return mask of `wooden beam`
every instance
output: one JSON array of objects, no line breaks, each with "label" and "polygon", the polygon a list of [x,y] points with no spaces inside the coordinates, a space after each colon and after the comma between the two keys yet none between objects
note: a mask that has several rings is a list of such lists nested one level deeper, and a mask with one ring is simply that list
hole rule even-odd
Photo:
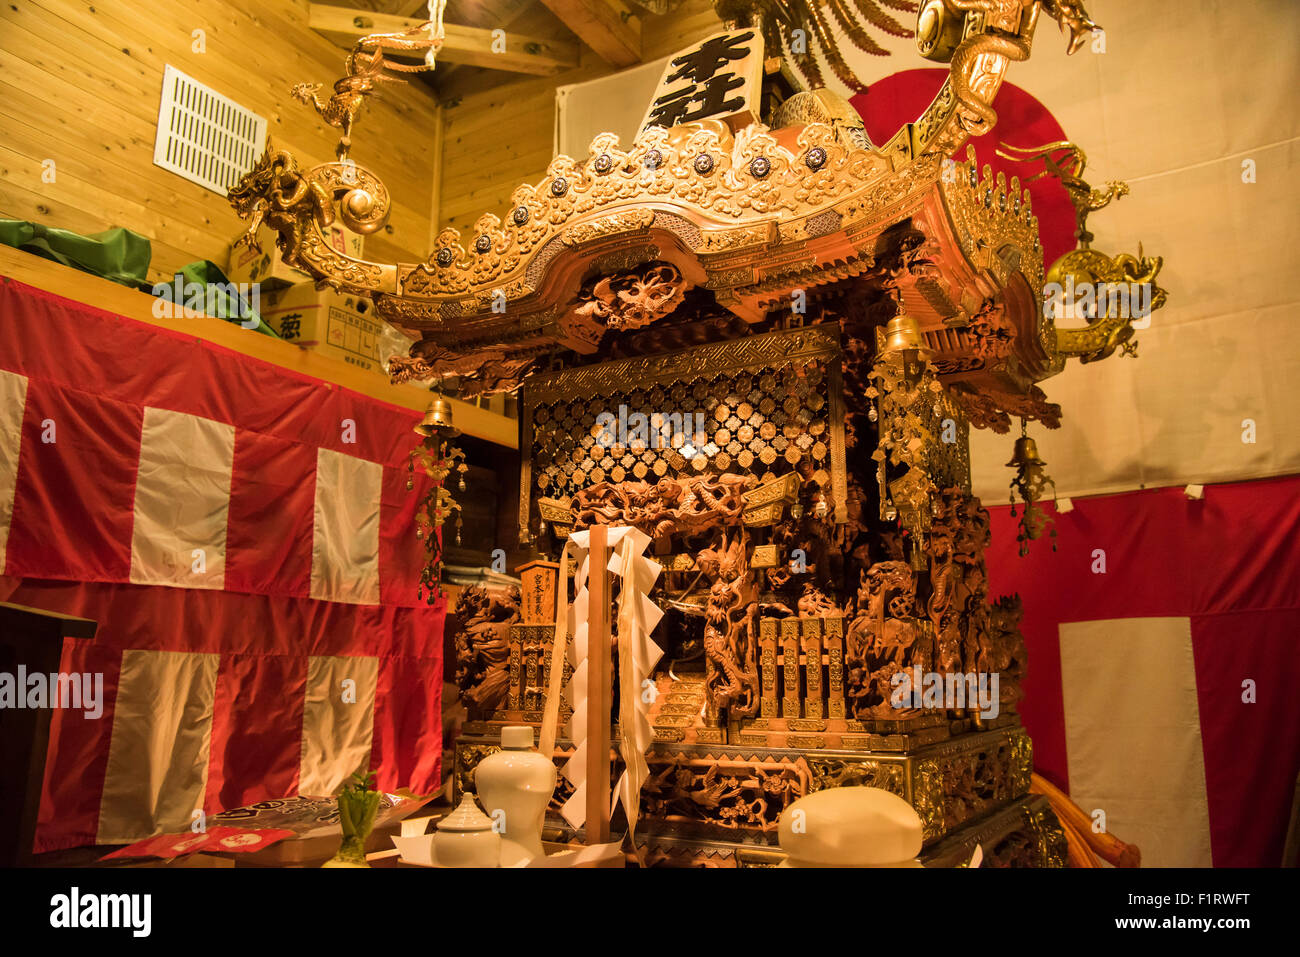
[{"label": "wooden beam", "polygon": [[605,61],[616,68],[628,67],[641,61],[641,21],[622,0],[542,0],[545,6]]},{"label": "wooden beam", "polygon": [[[500,28],[512,33],[524,11],[530,8],[535,0],[469,0],[448,5],[452,20],[468,26],[489,29]],[[496,82],[514,80],[513,75],[497,71],[485,77],[483,70],[454,63],[448,63],[437,68],[435,85],[440,99],[451,101],[480,85],[493,86]],[[537,32],[548,36],[559,37],[552,29]],[[422,11],[414,10],[408,15],[417,17]],[[565,29],[564,36],[567,40],[573,36]],[[456,82],[450,87],[447,82],[457,76]],[[564,31],[563,25],[556,23],[556,28]],[[529,34],[529,29],[525,27],[520,32]]]},{"label": "wooden beam", "polygon": [[[440,63],[463,64],[516,73],[551,75],[578,65],[578,49],[576,44],[553,39],[516,34],[506,31],[504,49],[494,53],[493,30],[450,24],[445,24],[445,42],[437,58]],[[349,49],[362,37],[375,33],[398,33],[418,27],[422,20],[373,13],[312,2],[309,23],[312,28],[341,47]]]},{"label": "wooden beam", "polygon": [[[449,14],[454,21],[472,26],[490,29],[498,27],[507,29],[524,13],[533,6],[535,0],[462,0],[462,2],[448,5]],[[412,16],[420,15],[421,10],[411,12]]]},{"label": "wooden beam", "polygon": [[442,187],[443,147],[445,136],[444,123],[444,108],[438,104],[435,113],[435,118],[431,128],[432,138],[431,149],[432,161],[431,194],[428,249],[435,249],[437,237],[441,229],[441,191]]}]

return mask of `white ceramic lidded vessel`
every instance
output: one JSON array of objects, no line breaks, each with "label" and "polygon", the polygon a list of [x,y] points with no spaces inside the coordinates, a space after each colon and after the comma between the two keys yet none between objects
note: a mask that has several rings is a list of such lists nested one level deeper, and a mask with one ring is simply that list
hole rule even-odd
[{"label": "white ceramic lidded vessel", "polygon": [[556,786],[557,770],[551,759],[533,750],[533,728],[529,726],[505,726],[501,734],[502,750],[483,759],[475,769],[475,786],[483,807],[501,832],[500,866],[509,867],[544,855],[541,838],[545,814]]},{"label": "white ceramic lidded vessel", "polygon": [[482,812],[475,802],[473,795],[465,794],[457,808],[439,821],[432,839],[432,861],[440,867],[494,868],[499,865],[502,837],[494,828],[492,819]]}]

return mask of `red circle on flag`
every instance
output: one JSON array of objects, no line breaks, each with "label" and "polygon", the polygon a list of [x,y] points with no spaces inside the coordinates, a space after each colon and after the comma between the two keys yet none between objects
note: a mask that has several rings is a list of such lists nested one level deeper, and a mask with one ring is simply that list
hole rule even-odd
[{"label": "red circle on flag", "polygon": [[[1043,104],[1026,91],[1009,82],[1003,82],[992,104],[999,118],[991,133],[969,140],[975,148],[981,174],[986,163],[996,172],[1004,171],[1008,181],[1015,174],[1023,181],[1044,170],[1041,161],[1013,162],[997,156],[994,149],[1001,143],[1026,149],[1068,139],[1059,122]],[[867,134],[874,144],[883,144],[905,124],[919,119],[941,88],[950,71],[930,68],[900,71],[872,83],[868,92],[856,95],[849,101],[863,118]],[[1038,218],[1046,268],[1074,246],[1075,212],[1063,187],[1056,178],[1046,177],[1030,185],[1033,214]],[[966,161],[966,145],[951,157],[958,161]]]}]

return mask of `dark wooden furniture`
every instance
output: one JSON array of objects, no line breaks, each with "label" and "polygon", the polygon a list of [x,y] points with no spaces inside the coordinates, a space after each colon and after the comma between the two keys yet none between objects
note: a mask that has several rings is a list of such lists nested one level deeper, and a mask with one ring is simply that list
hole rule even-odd
[{"label": "dark wooden furniture", "polygon": [[[32,847],[39,809],[48,742],[52,708],[2,707],[0,711],[0,765],[7,781],[16,781],[21,785],[0,787],[0,866],[24,866],[33,864]],[[17,677],[18,665],[23,665],[29,675],[38,672],[48,675],[59,671],[64,637],[92,639],[98,626],[96,622],[0,601],[0,672]],[[16,695],[25,698],[25,689],[15,688]]]}]

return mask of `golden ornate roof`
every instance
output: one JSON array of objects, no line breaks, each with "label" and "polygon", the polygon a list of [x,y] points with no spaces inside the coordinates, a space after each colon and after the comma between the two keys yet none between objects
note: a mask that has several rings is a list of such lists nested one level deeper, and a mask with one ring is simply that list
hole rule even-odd
[{"label": "golden ornate roof", "polygon": [[513,388],[538,358],[566,348],[580,355],[596,353],[607,330],[607,313],[587,302],[592,279],[665,263],[681,276],[650,321],[665,321],[687,290],[702,288],[743,323],[756,323],[785,301],[846,280],[881,281],[897,289],[947,374],[979,391],[1027,394],[1033,382],[1059,370],[1063,358],[1056,332],[1040,307],[1043,266],[1036,219],[1018,182],[968,164],[945,162],[970,136],[988,131],[996,117],[991,107],[1010,61],[1026,59],[1040,9],[1056,18],[1075,40],[1093,26],[1074,0],[972,0],[962,4],[922,3],[917,41],[923,55],[949,63],[949,78],[925,112],[879,147],[871,143],[849,105],[823,90],[794,94],[776,112],[776,130],[756,122],[735,130],[719,119],[645,128],[625,147],[611,133],[595,137],[585,158],[555,157],[541,181],[516,188],[505,220],[485,213],[468,235],[446,228],[425,262],[392,264],[352,259],[330,247],[322,230],[337,218],[356,232],[374,232],[387,218],[389,195],[373,174],[347,161],[298,170],[291,156],[271,151],[231,194],[240,214],[275,228],[285,260],[337,289],[371,296],[381,317],[420,336],[408,359],[390,370],[397,379],[461,374],[485,389]]}]

